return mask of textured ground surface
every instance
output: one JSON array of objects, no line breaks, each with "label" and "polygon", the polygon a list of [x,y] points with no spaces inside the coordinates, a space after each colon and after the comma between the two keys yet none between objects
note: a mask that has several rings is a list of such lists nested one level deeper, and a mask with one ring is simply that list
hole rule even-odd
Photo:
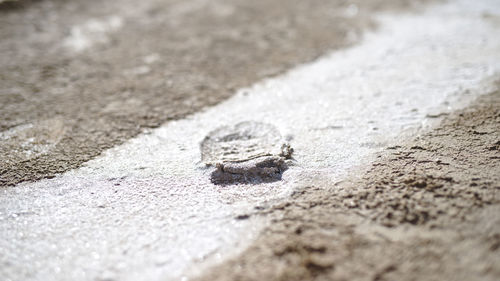
[{"label": "textured ground surface", "polygon": [[320,183],[312,184],[295,193],[290,200],[256,214],[273,216],[272,223],[250,249],[237,258],[212,270],[202,280],[499,280],[500,274],[500,92],[496,91],[479,99],[473,106],[445,117],[439,126],[407,143],[392,147],[381,153],[377,161],[362,174],[332,186],[325,186]]},{"label": "textured ground surface", "polygon": [[235,90],[265,77],[275,75],[297,64],[312,60],[330,50],[346,46],[358,40],[360,32],[372,26],[371,14],[375,11],[409,8],[410,0],[392,1],[385,0],[367,1],[352,7],[351,2],[342,0],[330,1],[322,0],[306,1],[286,0],[270,1],[262,0],[256,1],[152,0],[139,2],[130,0],[108,1],[85,1],[34,0],[30,1],[11,1],[0,4],[0,96],[0,138],[9,139],[0,143],[0,186],[11,185],[24,181],[50,177],[73,168],[136,135],[146,128],[156,127],[168,120],[177,119],[228,98]]},{"label": "textured ground surface", "polygon": [[[315,109],[303,128],[297,120],[289,127],[314,129],[300,132],[294,144],[300,144],[300,134],[312,137],[297,149],[297,159],[306,159],[307,165],[326,163],[333,173],[341,160],[366,149],[380,149],[374,162],[350,172],[345,180],[332,183],[314,169],[304,170],[296,182],[291,176],[290,185],[298,185],[292,196],[261,202],[269,193],[281,192],[278,188],[284,180],[247,187],[210,185],[209,175],[197,168],[202,131],[229,116],[232,122],[238,116],[227,108],[245,113],[249,103],[262,111],[284,112],[283,107],[299,117],[298,106],[251,103],[252,90],[241,96],[248,96],[243,106],[240,102],[196,113],[230,98],[236,90],[280,73],[333,50],[341,50],[356,44],[363,32],[376,28],[375,15],[385,11],[417,10],[426,1],[363,0],[361,3],[346,0],[0,0],[0,248],[1,274],[11,278],[130,280],[159,278],[202,272],[183,272],[190,263],[195,270],[207,257],[221,261],[198,277],[201,280],[500,280],[500,92],[496,89],[458,112],[451,101],[448,111],[426,114],[429,108],[412,108],[420,97],[430,102],[451,89],[458,100],[482,89],[469,90],[494,73],[495,40],[483,36],[500,24],[498,8],[476,14],[457,4],[461,11],[447,9],[450,17],[434,15],[432,26],[417,26],[383,55],[405,54],[378,73],[372,52],[355,71],[342,72],[342,65],[335,65],[330,87],[323,88],[321,72],[312,72],[313,80],[292,79],[297,83],[312,83],[309,88],[286,80],[292,91],[306,89],[301,94],[323,90],[326,97],[339,81],[358,86],[350,88],[365,94],[353,97],[350,93],[335,93],[339,99],[311,101],[309,97],[295,104]],[[398,117],[406,117],[403,123],[436,121],[434,126],[404,141],[394,136],[395,145],[387,146],[387,142],[364,142],[359,134],[392,138],[387,128],[397,128]],[[263,161],[242,167],[239,165],[221,166],[222,183],[226,182],[225,173],[244,178],[253,171],[260,177],[271,173],[281,179],[282,165]],[[455,20],[462,37],[447,31],[444,40],[415,41],[416,48],[404,45],[424,28],[426,36],[447,28],[444,23]],[[317,143],[321,137],[345,142],[325,153]],[[372,90],[396,84],[404,90],[395,98]],[[246,244],[244,250],[226,260],[233,239]],[[470,8],[495,4],[494,1],[464,1]],[[327,118],[345,115],[362,120],[363,124]],[[375,111],[387,122],[364,122]],[[473,38],[473,44],[445,41],[448,38]],[[226,152],[217,146],[208,153],[215,159]],[[437,48],[418,57],[418,45]],[[243,141],[242,151],[255,143]],[[403,23],[403,15],[388,23]],[[344,105],[335,113],[328,106]],[[260,100],[280,102],[269,95]],[[275,115],[265,122],[280,123]],[[256,234],[241,225],[254,226]],[[260,118],[255,112],[243,117]],[[147,130],[165,124],[165,129]],[[206,183],[197,182],[201,173]],[[238,226],[238,232],[231,232],[231,227]],[[294,172],[293,166],[283,174]]]}]

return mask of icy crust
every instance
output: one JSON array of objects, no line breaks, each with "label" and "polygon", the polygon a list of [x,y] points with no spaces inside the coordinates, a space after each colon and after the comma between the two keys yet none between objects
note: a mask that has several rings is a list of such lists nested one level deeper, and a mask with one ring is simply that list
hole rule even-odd
[{"label": "icy crust", "polygon": [[245,183],[256,184],[264,182],[269,182],[281,180],[282,174],[287,168],[287,165],[282,157],[277,157],[270,156],[266,157],[261,157],[243,162],[222,164],[223,163],[216,164],[216,170],[211,173],[210,179],[213,184],[228,184]]}]

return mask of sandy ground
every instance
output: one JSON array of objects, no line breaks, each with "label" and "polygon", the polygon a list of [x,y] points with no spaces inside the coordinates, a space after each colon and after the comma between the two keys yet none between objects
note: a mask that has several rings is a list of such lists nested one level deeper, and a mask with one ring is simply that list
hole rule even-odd
[{"label": "sandy ground", "polygon": [[371,14],[375,11],[411,8],[421,2],[380,0],[364,2],[357,5],[345,0],[327,1],[323,0],[305,1],[280,0],[276,1],[208,1],[198,0],[182,1],[170,0],[130,1],[68,1],[47,0],[43,1],[9,1],[0,5],[0,96],[0,186],[13,185],[22,181],[50,178],[59,173],[75,168],[109,148],[119,144],[148,128],[156,127],[168,120],[177,119],[228,98],[238,89],[266,77],[278,74],[294,65],[312,60],[330,50],[347,46],[357,41],[362,31],[373,27]]},{"label": "sandy ground", "polygon": [[397,146],[387,148],[365,172],[331,186],[313,183],[296,192],[290,199],[271,208],[257,211],[249,216],[271,216],[272,223],[249,249],[238,257],[212,270],[199,280],[500,280],[500,92],[496,91],[480,98],[467,109],[445,116],[440,125],[408,142]]}]

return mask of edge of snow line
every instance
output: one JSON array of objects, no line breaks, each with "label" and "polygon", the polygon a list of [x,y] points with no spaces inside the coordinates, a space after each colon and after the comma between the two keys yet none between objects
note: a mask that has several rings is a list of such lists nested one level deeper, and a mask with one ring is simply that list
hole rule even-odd
[{"label": "edge of snow line", "polygon": [[[67,172],[55,178],[32,183],[25,183],[0,191],[0,274],[8,279],[47,280],[118,279],[122,280],[178,278],[199,272],[202,267],[219,262],[242,251],[268,222],[262,217],[251,217],[240,221],[237,217],[268,206],[285,198],[297,188],[318,181],[326,184],[338,181],[356,166],[368,163],[375,153],[432,125],[435,116],[464,107],[475,98],[494,89],[494,77],[500,72],[500,37],[496,36],[500,14],[500,4],[493,1],[462,1],[430,7],[420,15],[384,15],[379,17],[380,29],[367,35],[361,44],[326,56],[314,62],[297,67],[283,75],[263,81],[240,91],[229,100],[182,120],[170,122],[107,151],[81,168]],[[201,164],[199,144],[208,133],[223,125],[233,125],[245,121],[256,121],[273,125],[295,150],[294,163],[283,174],[282,180],[268,183],[218,186],[209,181],[210,169]]]}]

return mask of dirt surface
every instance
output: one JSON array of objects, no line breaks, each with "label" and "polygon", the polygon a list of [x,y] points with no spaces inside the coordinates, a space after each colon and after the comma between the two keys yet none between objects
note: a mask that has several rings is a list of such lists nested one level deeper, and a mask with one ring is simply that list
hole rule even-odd
[{"label": "dirt surface", "polygon": [[374,27],[372,13],[376,11],[414,8],[427,1],[400,1],[380,0],[355,3],[343,0],[314,0],[204,1],[148,0],[91,1],[26,0],[0,2],[0,169],[0,186],[14,185],[20,182],[53,177],[57,174],[77,167],[106,149],[118,145],[148,128],[156,127],[169,120],[177,119],[226,99],[238,89],[266,77],[273,76],[297,64],[312,60],[328,51],[355,43],[362,31]]},{"label": "dirt surface", "polygon": [[403,145],[388,148],[380,154],[374,163],[358,176],[331,186],[325,186],[321,183],[313,183],[296,192],[289,200],[269,209],[259,210],[241,218],[245,219],[253,215],[270,215],[271,223],[252,246],[239,256],[209,271],[201,280],[500,280],[500,91],[479,98],[471,107],[444,117],[440,125]]}]

